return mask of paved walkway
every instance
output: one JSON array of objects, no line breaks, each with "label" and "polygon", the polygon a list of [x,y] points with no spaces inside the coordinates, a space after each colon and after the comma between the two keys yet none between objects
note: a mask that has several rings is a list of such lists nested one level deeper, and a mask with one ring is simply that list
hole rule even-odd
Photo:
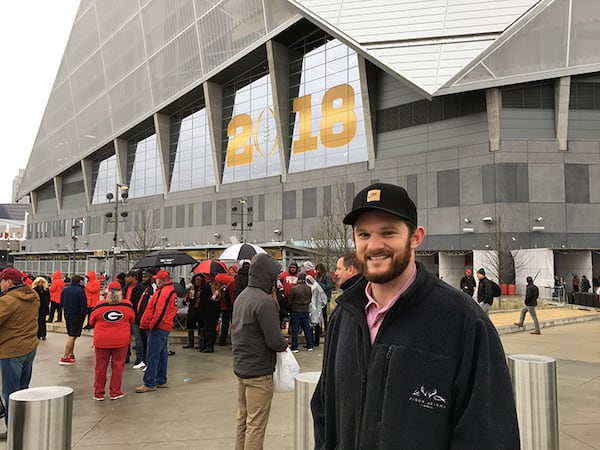
[{"label": "paved walkway", "polygon": [[[170,346],[177,354],[169,358],[168,388],[145,394],[134,394],[135,387],[141,384],[142,374],[128,365],[123,379],[123,390],[128,394],[122,400],[97,402],[91,399],[94,359],[91,336],[84,336],[76,342],[77,365],[71,366],[57,365],[65,345],[64,324],[49,324],[56,331],[48,333],[48,340],[40,343],[34,367],[32,387],[56,385],[71,386],[74,390],[72,449],[123,449],[127,450],[182,449],[231,449],[234,445],[236,402],[236,384],[231,365],[231,346],[217,347],[215,353],[207,354],[181,348],[185,331],[174,331]],[[518,311],[492,313],[491,318],[498,328],[507,354],[529,353],[551,356],[557,359],[560,444],[561,450],[600,450],[600,353],[598,344],[600,337],[600,311],[567,307],[540,309],[538,313],[543,327],[541,336],[531,336],[511,324],[518,319]],[[275,394],[264,449],[292,449],[294,445],[294,393]],[[322,347],[312,353],[302,351],[296,355],[303,372],[321,370]],[[0,450],[6,448],[6,443],[0,443]]]}]

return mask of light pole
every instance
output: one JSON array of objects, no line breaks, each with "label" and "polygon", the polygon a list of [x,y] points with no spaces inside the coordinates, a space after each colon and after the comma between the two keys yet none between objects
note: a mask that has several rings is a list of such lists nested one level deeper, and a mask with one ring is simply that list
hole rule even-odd
[{"label": "light pole", "polygon": [[[234,217],[239,216],[240,220],[241,242],[243,243],[245,242],[244,233],[244,217],[247,216],[247,230],[251,232],[253,224],[252,219],[252,214],[253,210],[252,206],[247,206],[248,200],[241,198],[239,202],[241,206],[239,213],[237,205],[231,208],[232,214],[232,220],[233,220],[231,225],[233,230],[236,230],[238,225],[237,221],[234,220]],[[243,210],[246,208],[246,211]]]},{"label": "light pole", "polygon": [[[114,213],[110,211],[105,214],[109,222],[114,220],[115,226],[113,240],[113,251],[112,276],[116,276],[116,268],[117,254],[121,250],[117,247],[118,233],[118,225],[121,220],[120,217],[124,219],[128,216],[128,212],[122,212],[119,217],[119,204],[126,201],[128,197],[128,192],[129,186],[117,183],[116,185],[117,199],[110,191],[105,195],[109,203],[115,198]],[[121,198],[117,198],[119,193]]]}]

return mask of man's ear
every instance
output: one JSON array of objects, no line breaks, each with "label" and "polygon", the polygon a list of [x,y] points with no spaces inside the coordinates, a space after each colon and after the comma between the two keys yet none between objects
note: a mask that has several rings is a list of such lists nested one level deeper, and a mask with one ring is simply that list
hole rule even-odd
[{"label": "man's ear", "polygon": [[411,237],[411,248],[416,249],[422,242],[424,240],[425,232],[424,228],[422,226],[418,226],[415,230]]}]

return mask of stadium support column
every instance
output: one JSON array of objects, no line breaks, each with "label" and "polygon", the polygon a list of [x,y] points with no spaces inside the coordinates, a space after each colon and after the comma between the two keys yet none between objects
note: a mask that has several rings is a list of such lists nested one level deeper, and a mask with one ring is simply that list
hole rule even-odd
[{"label": "stadium support column", "polygon": [[205,105],[210,133],[210,138],[212,149],[215,178],[215,191],[219,193],[223,171],[223,142],[222,138],[223,122],[223,91],[222,86],[213,82],[208,81],[203,84],[203,89],[205,101]]},{"label": "stadium support column", "polygon": [[154,122],[157,138],[158,152],[161,169],[163,189],[163,195],[165,199],[167,198],[170,186],[169,161],[169,151],[170,125],[169,116],[164,114],[158,114],[154,114]]},{"label": "stadium support column", "polygon": [[490,151],[500,151],[500,90],[496,88],[486,89],[486,105],[488,124],[489,141],[490,145]]},{"label": "stadium support column", "polygon": [[267,42],[267,56],[271,83],[277,133],[279,137],[280,146],[281,180],[285,183],[289,164],[289,154],[290,142],[288,120],[289,122],[289,61],[288,50],[286,46],[276,41],[271,40]]},{"label": "stadium support column", "polygon": [[564,151],[568,150],[568,131],[569,111],[570,89],[571,78],[568,76],[557,79],[556,78],[554,87],[556,136],[558,142],[559,150]]},{"label": "stadium support column", "polygon": [[368,156],[368,169],[375,169],[376,148],[375,147],[375,135],[374,130],[376,105],[375,104],[376,73],[373,66],[363,57],[358,54],[358,62],[362,102],[364,114],[364,120],[365,132]]},{"label": "stadium support column", "polygon": [[62,177],[58,176],[55,176],[53,180],[54,182],[54,186],[57,208],[57,214],[59,215],[61,214],[62,206],[62,198],[63,188]]},{"label": "stadium support column", "polygon": [[89,159],[85,158],[81,160],[81,167],[83,178],[84,189],[86,200],[86,205],[88,209],[91,206],[92,202],[93,189],[92,180],[93,162]]}]

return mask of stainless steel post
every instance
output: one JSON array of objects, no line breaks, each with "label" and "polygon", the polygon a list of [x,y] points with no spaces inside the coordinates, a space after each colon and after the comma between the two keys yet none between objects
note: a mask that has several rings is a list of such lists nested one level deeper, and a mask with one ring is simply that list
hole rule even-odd
[{"label": "stainless steel post", "polygon": [[294,427],[295,435],[294,446],[295,450],[306,450],[314,448],[314,434],[312,414],[310,408],[310,402],[320,376],[321,372],[305,372],[295,376],[294,403]]},{"label": "stainless steel post", "polygon": [[12,450],[28,449],[45,450],[67,450],[71,448],[73,389],[69,387],[57,386],[50,386],[25,389],[12,393],[9,397],[9,418],[7,434],[7,449]]},{"label": "stainless steel post", "polygon": [[557,450],[559,446],[558,413],[556,372],[556,360],[550,357],[538,355],[510,355],[508,359],[508,364],[513,386],[520,432],[520,441],[522,450],[537,449],[548,449]]}]

